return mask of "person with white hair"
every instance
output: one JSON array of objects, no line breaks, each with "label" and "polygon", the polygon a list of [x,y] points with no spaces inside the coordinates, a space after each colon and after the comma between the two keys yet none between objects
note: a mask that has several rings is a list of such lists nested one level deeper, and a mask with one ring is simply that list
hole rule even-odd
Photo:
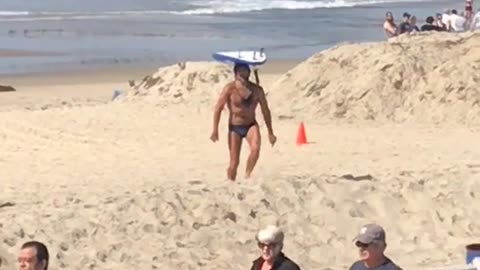
[{"label": "person with white hair", "polygon": [[261,255],[257,259],[253,261],[253,266],[252,264],[251,270],[301,270],[299,266],[295,262],[290,259],[282,252],[284,240],[284,233],[278,226],[270,225],[265,228],[259,231],[256,236],[257,244],[261,251]]},{"label": "person with white hair", "polygon": [[387,245],[386,242],[386,235],[384,229],[380,225],[374,224],[368,224],[363,226],[355,239],[355,244],[359,250],[360,260],[356,261],[348,270],[403,270],[398,266],[384,254]]}]

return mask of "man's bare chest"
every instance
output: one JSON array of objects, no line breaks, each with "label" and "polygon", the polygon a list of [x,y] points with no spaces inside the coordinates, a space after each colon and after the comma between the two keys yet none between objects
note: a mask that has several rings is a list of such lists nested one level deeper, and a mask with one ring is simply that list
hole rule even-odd
[{"label": "man's bare chest", "polygon": [[248,97],[249,98],[244,98],[244,97],[237,93],[232,93],[230,97],[230,104],[235,107],[250,108],[251,108],[255,107],[258,103],[259,102],[258,95],[256,91],[252,91]]}]

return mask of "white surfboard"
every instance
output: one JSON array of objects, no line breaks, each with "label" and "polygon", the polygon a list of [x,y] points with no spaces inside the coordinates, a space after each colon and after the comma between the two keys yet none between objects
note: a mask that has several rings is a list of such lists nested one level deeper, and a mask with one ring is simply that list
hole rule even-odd
[{"label": "white surfboard", "polygon": [[213,58],[218,61],[236,64],[247,64],[252,66],[259,65],[263,65],[267,60],[267,56],[263,49],[259,50],[261,51],[256,51],[252,50],[248,51],[247,50],[241,51],[243,50],[235,51],[227,51],[217,52],[213,54]]}]

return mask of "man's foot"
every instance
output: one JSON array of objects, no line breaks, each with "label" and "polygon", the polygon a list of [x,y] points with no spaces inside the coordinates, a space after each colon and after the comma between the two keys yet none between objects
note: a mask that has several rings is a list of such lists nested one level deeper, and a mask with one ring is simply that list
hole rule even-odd
[{"label": "man's foot", "polygon": [[251,176],[252,172],[246,172],[245,175],[245,179],[249,179]]}]

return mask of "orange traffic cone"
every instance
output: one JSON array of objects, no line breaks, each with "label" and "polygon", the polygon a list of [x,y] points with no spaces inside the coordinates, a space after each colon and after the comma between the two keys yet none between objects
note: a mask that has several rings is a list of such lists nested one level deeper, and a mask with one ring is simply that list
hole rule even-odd
[{"label": "orange traffic cone", "polygon": [[299,127],[297,135],[297,139],[296,144],[299,146],[304,144],[308,144],[306,136],[305,127],[303,122],[301,122]]}]

